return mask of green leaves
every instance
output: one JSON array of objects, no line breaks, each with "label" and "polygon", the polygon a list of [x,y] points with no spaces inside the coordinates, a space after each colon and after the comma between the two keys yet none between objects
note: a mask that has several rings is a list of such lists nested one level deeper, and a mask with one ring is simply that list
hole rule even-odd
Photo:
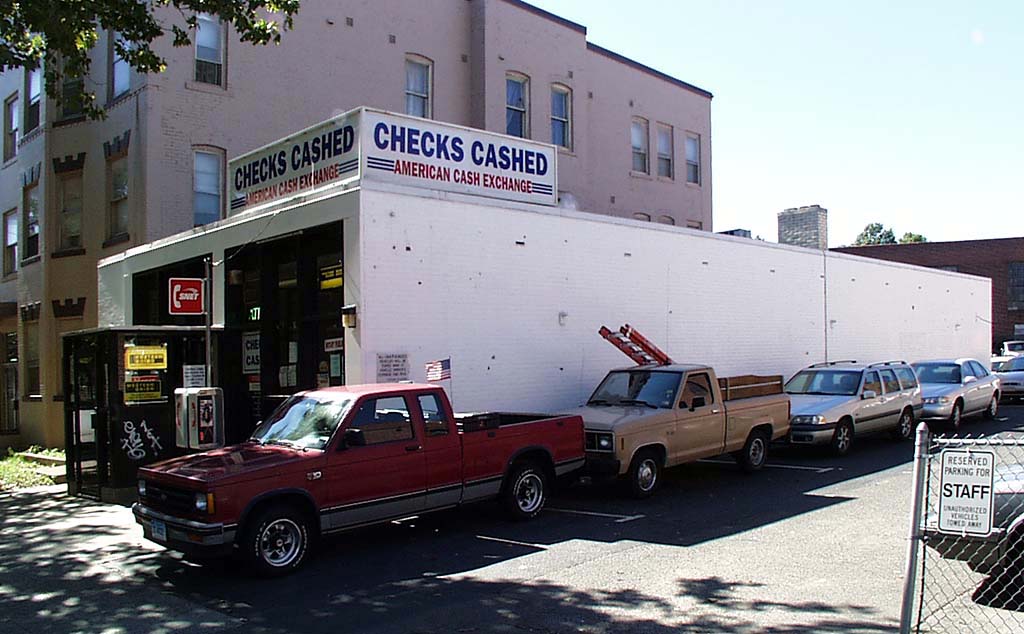
[{"label": "green leaves", "polygon": [[[299,11],[299,0],[34,0],[22,1],[0,0],[0,71],[18,68],[34,69],[44,65],[46,92],[60,102],[62,97],[60,87],[66,77],[87,77],[91,69],[90,53],[99,41],[101,31],[112,31],[121,34],[113,49],[136,71],[142,73],[158,73],[166,69],[166,61],[154,49],[161,37],[168,36],[173,47],[191,46],[196,29],[196,13],[205,13],[218,16],[222,21],[233,26],[241,41],[257,45],[280,43],[281,33],[293,27],[293,16]],[[85,114],[93,118],[103,118],[104,112],[86,81],[86,89],[81,93]]]},{"label": "green leaves", "polygon": [[[886,244],[898,244],[892,229],[886,228],[880,223],[870,223],[865,228],[857,237],[855,242],[855,246],[860,246]],[[927,242],[927,239],[923,235],[906,231],[899,240],[899,244]]]}]

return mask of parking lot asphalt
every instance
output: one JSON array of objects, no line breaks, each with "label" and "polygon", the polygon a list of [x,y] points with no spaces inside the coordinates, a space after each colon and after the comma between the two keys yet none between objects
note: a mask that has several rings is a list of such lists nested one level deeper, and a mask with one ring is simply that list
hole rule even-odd
[{"label": "parking lot asphalt", "polygon": [[[303,569],[286,579],[255,579],[231,561],[198,566],[143,540],[128,509],[65,496],[60,487],[0,494],[0,632],[358,632],[363,633],[588,632],[699,633],[894,632],[897,628],[910,505],[912,442],[896,443],[882,436],[859,439],[853,453],[839,460],[819,451],[776,447],[765,470],[748,476],[727,459],[705,461],[670,470],[658,495],[646,501],[629,500],[611,485],[578,485],[557,494],[539,519],[525,523],[508,523],[495,505],[484,504],[348,533],[325,541]],[[970,420],[962,431],[969,434],[1024,433],[1024,405],[1005,406],[998,421]]]}]

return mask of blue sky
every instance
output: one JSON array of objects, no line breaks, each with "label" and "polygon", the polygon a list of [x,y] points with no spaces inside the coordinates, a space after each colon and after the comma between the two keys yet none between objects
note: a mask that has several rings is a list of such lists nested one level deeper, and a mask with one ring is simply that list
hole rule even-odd
[{"label": "blue sky", "polygon": [[930,241],[1023,236],[1024,227],[1024,2],[816,1],[687,1],[533,0],[533,4],[586,26],[589,40],[715,93],[712,108],[714,230],[747,228],[769,240],[777,239],[776,214],[785,208],[817,203],[829,209],[829,246],[849,245],[868,222],[882,222],[899,236],[908,230],[924,234]]}]

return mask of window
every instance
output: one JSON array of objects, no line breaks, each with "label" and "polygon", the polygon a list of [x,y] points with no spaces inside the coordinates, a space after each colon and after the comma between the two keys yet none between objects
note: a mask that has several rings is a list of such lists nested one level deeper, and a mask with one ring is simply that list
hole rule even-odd
[{"label": "window", "polygon": [[1008,277],[1008,291],[1007,296],[1009,310],[1024,310],[1024,262],[1012,262],[1009,264]]},{"label": "window", "polygon": [[[705,407],[711,405],[714,401],[714,394],[711,388],[709,376],[705,373],[689,375],[687,378],[680,399],[680,407],[684,408]],[[704,402],[702,405],[693,401],[698,398],[702,398]]]},{"label": "window", "polygon": [[687,228],[701,230],[703,229],[702,221],[688,220],[687,219],[686,224]]},{"label": "window", "polygon": [[41,389],[39,363],[39,351],[38,322],[23,322],[24,335],[25,396],[41,396]]},{"label": "window", "polygon": [[369,400],[362,405],[354,417],[349,429],[359,431],[363,445],[373,445],[396,441],[413,439],[414,435],[409,412],[404,397],[389,397]]},{"label": "window", "polygon": [[424,423],[427,436],[432,436],[447,435],[449,432],[449,422],[446,417],[445,411],[437,395],[433,394],[429,395],[422,395],[417,398],[423,415]]},{"label": "window", "polygon": [[639,118],[634,118],[631,125],[632,165],[632,172],[648,173],[648,123],[645,119]]},{"label": "window", "polygon": [[671,179],[674,178],[673,157],[673,130],[671,126],[659,125],[657,131],[657,148],[658,154],[657,158],[658,164],[657,163],[658,176]]},{"label": "window", "polygon": [[16,208],[4,213],[3,222],[4,220],[3,229],[4,233],[3,240],[4,247],[3,262],[3,273],[5,276],[17,272],[18,254],[18,217]]},{"label": "window", "polygon": [[670,216],[663,215],[659,217],[658,222],[662,224],[671,225],[675,225],[675,219]]},{"label": "window", "polygon": [[112,33],[111,42],[111,57],[110,80],[111,92],[109,97],[113,100],[128,92],[130,85],[130,68],[128,63],[118,50],[118,46],[124,46],[124,42],[121,35]]},{"label": "window", "polygon": [[195,80],[199,82],[217,85],[223,85],[223,49],[224,37],[222,25],[216,17],[208,14],[197,14],[197,32],[195,38],[196,45],[195,54]]},{"label": "window", "polygon": [[17,152],[18,128],[18,101],[17,94],[14,94],[4,101],[4,128],[3,151],[3,158],[5,162],[14,158]]},{"label": "window", "polygon": [[918,382],[913,370],[907,367],[895,367],[895,372],[899,379],[904,389],[912,389],[918,387]]},{"label": "window", "polygon": [[974,374],[977,378],[984,378],[989,376],[989,372],[977,361],[972,360],[968,362]]},{"label": "window", "polygon": [[686,140],[687,183],[700,184],[700,141],[698,136],[691,135],[687,135]]},{"label": "window", "polygon": [[872,371],[865,374],[863,391],[873,391],[877,395],[882,395],[882,388],[878,373],[874,371]]},{"label": "window", "polygon": [[571,90],[567,87],[556,84],[552,86],[551,97],[551,126],[552,144],[568,149],[572,149],[571,106],[572,108]]},{"label": "window", "polygon": [[125,156],[108,162],[109,185],[108,230],[108,237],[120,236],[128,233],[129,210],[128,205],[129,184],[128,173],[128,165]]},{"label": "window", "polygon": [[406,57],[406,83],[405,90],[406,114],[426,118],[431,118],[432,114],[431,88],[432,84],[432,63],[427,59],[417,56]]},{"label": "window", "polygon": [[24,189],[23,202],[24,252],[21,258],[28,259],[38,255],[39,251],[39,191],[38,182]]},{"label": "window", "polygon": [[84,112],[84,103],[83,99],[84,83],[82,76],[71,76],[65,71],[62,82],[61,97],[61,118],[66,119],[81,116]]},{"label": "window", "polygon": [[25,124],[24,129],[25,133],[29,132],[37,128],[40,122],[40,107],[42,88],[42,72],[39,68],[27,72],[27,105],[25,115]]},{"label": "window", "polygon": [[880,373],[887,394],[898,392],[901,390],[900,384],[892,370],[886,369],[882,369]]},{"label": "window", "polygon": [[633,214],[633,218],[638,220],[647,221],[651,221],[651,217],[649,214],[641,212],[637,212]]},{"label": "window", "polygon": [[529,81],[526,76],[517,74],[508,74],[506,78],[506,133],[510,135],[525,138],[529,135],[529,118],[528,114],[529,92]]},{"label": "window", "polygon": [[194,224],[197,226],[207,224],[219,220],[221,216],[221,193],[222,187],[221,168],[222,162],[219,154],[201,151],[196,151],[194,159]]},{"label": "window", "polygon": [[82,200],[82,173],[78,173],[60,178],[60,206],[59,243],[61,249],[70,249],[82,247],[81,232]]}]

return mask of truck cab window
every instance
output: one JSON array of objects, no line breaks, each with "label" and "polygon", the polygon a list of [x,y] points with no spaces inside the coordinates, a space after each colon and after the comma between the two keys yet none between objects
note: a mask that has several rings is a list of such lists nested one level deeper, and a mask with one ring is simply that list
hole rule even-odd
[{"label": "truck cab window", "polygon": [[431,394],[427,395],[419,395],[418,400],[422,413],[427,436],[434,436],[447,435],[449,432],[449,422],[442,406],[440,400],[436,394]]},{"label": "truck cab window", "polygon": [[710,406],[714,401],[714,394],[711,388],[709,376],[705,373],[688,375],[680,400],[680,407],[689,409],[694,402],[694,398],[698,397],[703,398],[704,406]]},{"label": "truck cab window", "polygon": [[356,414],[349,428],[360,431],[364,445],[374,445],[403,440],[411,440],[414,436],[409,411],[404,397],[399,396],[374,399],[364,402]]}]

